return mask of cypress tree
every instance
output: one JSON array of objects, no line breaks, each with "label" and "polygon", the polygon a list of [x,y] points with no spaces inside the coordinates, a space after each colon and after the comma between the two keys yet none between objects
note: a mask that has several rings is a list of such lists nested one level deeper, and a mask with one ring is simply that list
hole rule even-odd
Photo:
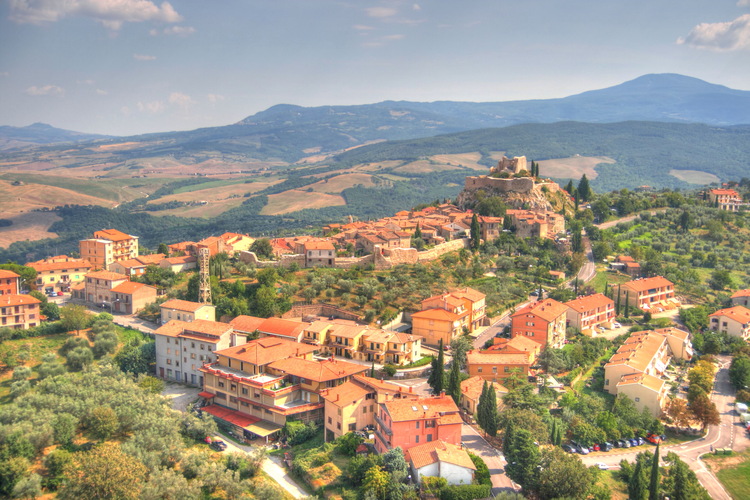
[{"label": "cypress tree", "polygon": [[621,303],[621,288],[619,284],[618,285],[617,290],[616,305],[615,303],[616,315],[618,316],[620,315]]},{"label": "cypress tree", "polygon": [[649,491],[649,500],[659,500],[660,496],[659,495],[660,475],[659,468],[659,446],[658,442],[657,445],[652,463],[651,474],[650,478]]},{"label": "cypress tree", "polygon": [[486,379],[483,384],[482,392],[479,399],[477,406],[476,413],[476,419],[478,424],[480,428],[484,430],[486,423],[486,414],[487,398],[488,384]]},{"label": "cypress tree", "polygon": [[434,394],[439,394],[444,390],[445,384],[444,357],[443,343],[441,338],[439,344],[439,350],[437,358],[432,361],[432,370],[429,378],[428,383],[432,389]]},{"label": "cypress tree", "polygon": [[573,194],[574,188],[572,180],[573,179],[569,180],[568,184],[566,184],[565,188],[564,188],[567,193],[572,196]]},{"label": "cypress tree", "polygon": [[487,409],[487,418],[485,432],[492,437],[496,436],[498,425],[498,416],[496,394],[494,387],[491,385],[488,386]]},{"label": "cypress tree", "polygon": [[472,249],[476,250],[479,249],[481,232],[480,227],[478,220],[477,214],[475,213],[472,218],[470,229],[471,245]]},{"label": "cypress tree", "polygon": [[413,237],[416,239],[420,239],[422,238],[422,234],[419,223],[418,223],[415,230]]},{"label": "cypress tree", "polygon": [[648,497],[647,485],[646,483],[645,472],[643,468],[642,460],[638,460],[631,475],[628,486],[628,496],[630,500],[646,500]]},{"label": "cypress tree", "polygon": [[453,360],[448,380],[447,391],[446,391],[453,399],[457,406],[460,402],[461,391],[460,384],[461,381],[459,364],[458,360],[454,359]]},{"label": "cypress tree", "polygon": [[629,291],[626,291],[625,301],[624,310],[624,317],[629,318],[630,309],[629,300]]},{"label": "cypress tree", "polygon": [[588,179],[585,174],[581,178],[577,187],[577,191],[582,201],[589,201],[591,194],[591,190]]}]

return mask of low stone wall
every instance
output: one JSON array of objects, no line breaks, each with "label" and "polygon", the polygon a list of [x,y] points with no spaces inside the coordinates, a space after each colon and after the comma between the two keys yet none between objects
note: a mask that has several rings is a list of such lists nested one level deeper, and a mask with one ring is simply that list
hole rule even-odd
[{"label": "low stone wall", "polygon": [[472,191],[480,189],[485,189],[498,192],[508,192],[527,193],[531,192],[534,186],[534,182],[531,177],[511,178],[505,179],[486,176],[478,176],[474,177],[466,177],[464,189]]},{"label": "low stone wall", "polygon": [[340,308],[330,304],[320,303],[310,304],[298,303],[293,305],[289,312],[284,313],[281,317],[286,319],[311,315],[340,318],[355,321],[362,321],[362,317],[354,312]]},{"label": "low stone wall", "polygon": [[280,260],[274,261],[266,261],[260,260],[254,252],[248,251],[242,251],[237,253],[238,259],[242,262],[252,265],[259,268],[274,267],[290,267],[294,262],[301,268],[305,268],[305,256],[302,254],[290,254],[281,256]]},{"label": "low stone wall", "polygon": [[434,260],[447,253],[470,247],[470,240],[466,237],[461,239],[454,240],[435,246],[434,248],[424,251],[418,253],[418,262]]}]

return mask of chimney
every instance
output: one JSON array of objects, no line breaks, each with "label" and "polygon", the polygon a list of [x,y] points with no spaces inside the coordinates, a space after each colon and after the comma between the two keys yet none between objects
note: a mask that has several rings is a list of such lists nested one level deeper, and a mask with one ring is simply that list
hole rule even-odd
[{"label": "chimney", "polygon": [[409,392],[412,393],[413,391],[413,387],[411,386],[409,386]]}]

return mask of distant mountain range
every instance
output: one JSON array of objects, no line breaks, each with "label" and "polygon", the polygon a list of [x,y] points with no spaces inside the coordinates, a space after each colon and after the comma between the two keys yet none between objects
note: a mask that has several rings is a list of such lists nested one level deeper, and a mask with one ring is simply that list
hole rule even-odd
[{"label": "distant mountain range", "polygon": [[[220,153],[241,155],[263,160],[276,159],[290,163],[313,154],[327,154],[375,141],[413,139],[483,128],[507,126],[528,123],[553,123],[563,121],[607,123],[631,120],[706,124],[724,126],[750,123],[750,91],[735,90],[690,77],[674,74],[651,74],[611,87],[556,99],[480,103],[445,101],[427,103],[403,101],[388,101],[367,105],[306,107],[284,104],[274,106],[232,125],[199,129],[191,131],[150,134],[127,137],[128,141],[142,142],[143,147],[129,151],[128,156],[137,155],[143,157],[208,150]],[[83,142],[103,137],[59,130],[40,123],[24,128],[0,127],[0,148],[17,147],[30,144],[52,144],[58,142]]]}]

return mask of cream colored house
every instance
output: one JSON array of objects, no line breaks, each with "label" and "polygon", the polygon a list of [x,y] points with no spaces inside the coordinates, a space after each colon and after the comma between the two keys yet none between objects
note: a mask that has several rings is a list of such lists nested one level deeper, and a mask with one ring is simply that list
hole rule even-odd
[{"label": "cream colored house", "polygon": [[429,476],[445,478],[450,485],[471,484],[473,480],[476,467],[467,452],[460,446],[438,440],[411,447],[407,452],[407,461],[410,466],[414,479],[419,483],[423,477]]},{"label": "cream colored house", "polygon": [[709,328],[714,331],[721,332],[747,340],[750,336],[750,309],[740,305],[729,308],[721,309],[717,311],[709,316]]},{"label": "cream colored house", "polygon": [[568,308],[566,314],[568,326],[578,329],[582,334],[593,337],[598,335],[598,326],[604,326],[610,328],[615,319],[615,304],[613,300],[600,293],[591,295],[583,296],[565,303]]},{"label": "cream colored house", "polygon": [[199,319],[210,321],[215,321],[215,306],[211,304],[200,303],[176,299],[170,299],[160,305],[161,311],[161,324],[164,324],[173,319],[189,322]]},{"label": "cream colored house", "polygon": [[637,373],[628,375],[622,377],[616,386],[618,394],[623,394],[629,397],[634,403],[636,408],[642,412],[646,407],[653,416],[658,418],[662,413],[668,401],[668,386],[666,381],[655,376],[643,373]]}]

